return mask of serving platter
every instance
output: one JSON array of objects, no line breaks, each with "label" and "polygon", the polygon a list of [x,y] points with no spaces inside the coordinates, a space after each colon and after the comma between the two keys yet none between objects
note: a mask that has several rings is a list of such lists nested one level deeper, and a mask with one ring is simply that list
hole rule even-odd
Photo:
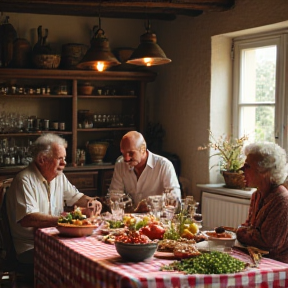
[{"label": "serving platter", "polygon": [[59,234],[63,236],[76,237],[80,237],[92,235],[93,231],[99,226],[97,225],[76,225],[65,223],[58,223],[58,227],[57,225],[56,228],[59,232]]}]

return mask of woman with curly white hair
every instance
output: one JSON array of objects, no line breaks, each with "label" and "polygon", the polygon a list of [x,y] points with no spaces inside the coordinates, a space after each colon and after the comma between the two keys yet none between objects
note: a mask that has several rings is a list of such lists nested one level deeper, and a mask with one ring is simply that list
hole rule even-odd
[{"label": "woman with curly white hair", "polygon": [[288,263],[288,192],[284,184],[287,176],[287,163],[285,150],[278,145],[273,143],[253,143],[246,146],[244,150],[246,156],[246,160],[242,169],[244,172],[246,184],[247,187],[254,187],[258,190],[252,194],[248,218],[245,223],[237,229],[237,238],[240,243],[252,246],[269,251],[268,257],[280,261]]}]

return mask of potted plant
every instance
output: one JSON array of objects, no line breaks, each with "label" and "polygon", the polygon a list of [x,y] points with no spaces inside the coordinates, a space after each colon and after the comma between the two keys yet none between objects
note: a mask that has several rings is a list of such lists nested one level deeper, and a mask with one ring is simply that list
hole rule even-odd
[{"label": "potted plant", "polygon": [[[234,138],[230,136],[221,135],[217,140],[211,131],[209,131],[209,143],[206,145],[198,147],[198,150],[205,150],[209,148],[218,151],[209,157],[215,156],[219,156],[221,158],[220,165],[220,170],[224,178],[226,185],[226,187],[231,188],[244,189],[245,187],[243,171],[240,170],[244,163],[245,159],[243,152],[243,147],[246,140],[248,140],[248,136],[246,134],[240,138]],[[215,165],[210,168],[211,170]]]}]

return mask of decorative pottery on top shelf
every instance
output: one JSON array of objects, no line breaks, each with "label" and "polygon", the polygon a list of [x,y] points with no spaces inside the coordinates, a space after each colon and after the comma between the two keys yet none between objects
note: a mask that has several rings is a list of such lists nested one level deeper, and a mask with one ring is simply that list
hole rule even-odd
[{"label": "decorative pottery on top shelf", "polygon": [[222,174],[224,178],[225,182],[225,187],[229,188],[240,189],[245,189],[246,186],[244,181],[245,179],[244,175],[243,173],[235,172],[222,171]]},{"label": "decorative pottery on top shelf", "polygon": [[55,55],[49,54],[37,54],[33,56],[33,62],[36,67],[36,68],[47,69],[56,69],[59,67],[61,59],[61,56],[56,54]]},{"label": "decorative pottery on top shelf", "polygon": [[82,59],[86,53],[88,49],[88,46],[83,44],[77,43],[68,43],[63,45],[62,44],[61,61],[61,68],[66,69],[78,69],[77,66]]},{"label": "decorative pottery on top shelf", "polygon": [[109,143],[107,142],[93,142],[95,143],[88,144],[88,148],[90,155],[92,163],[94,163],[98,164],[103,162],[103,159],[106,154]]}]

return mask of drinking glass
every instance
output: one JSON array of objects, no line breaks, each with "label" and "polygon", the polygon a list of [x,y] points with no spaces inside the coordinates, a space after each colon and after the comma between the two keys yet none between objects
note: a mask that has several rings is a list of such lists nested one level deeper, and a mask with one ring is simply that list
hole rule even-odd
[{"label": "drinking glass", "polygon": [[163,203],[163,196],[161,195],[153,195],[148,197],[148,204],[151,206],[152,212],[156,218],[159,218],[160,216],[160,212],[162,211]]},{"label": "drinking glass", "polygon": [[164,187],[163,198],[163,211],[166,215],[166,218],[168,218],[168,220],[172,220],[174,216],[174,215],[178,209],[180,204],[176,195],[177,194],[173,192],[174,188],[172,187],[166,187],[165,189]]},{"label": "drinking glass", "polygon": [[112,216],[114,220],[121,220],[124,214],[125,202],[123,202],[123,198],[125,195],[126,194],[122,191],[116,190],[109,190],[107,196],[108,204],[111,210]]}]

